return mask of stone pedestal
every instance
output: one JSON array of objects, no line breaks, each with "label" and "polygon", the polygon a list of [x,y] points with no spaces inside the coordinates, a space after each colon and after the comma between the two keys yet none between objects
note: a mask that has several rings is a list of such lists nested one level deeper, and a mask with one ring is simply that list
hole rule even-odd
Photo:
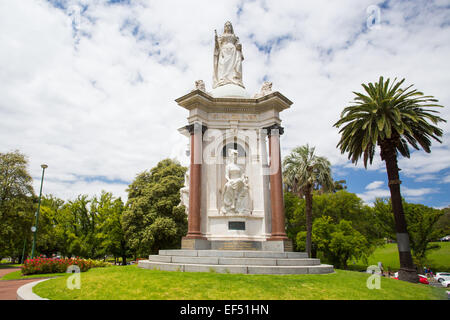
[{"label": "stone pedestal", "polygon": [[266,251],[287,252],[293,252],[293,244],[292,240],[288,239],[287,240],[287,236],[285,240],[278,240],[268,239],[271,241],[267,241],[263,243],[263,250]]},{"label": "stone pedestal", "polygon": [[209,240],[203,239],[188,238],[187,236],[182,238],[182,240],[181,249],[186,250],[206,250],[211,249],[211,243]]},{"label": "stone pedestal", "polygon": [[216,240],[212,241],[204,239],[192,239],[187,237],[183,237],[182,240],[181,250],[224,250],[241,251],[239,250],[248,251],[259,251],[282,252],[293,252],[293,245],[291,239],[282,240],[260,241],[232,240]]}]

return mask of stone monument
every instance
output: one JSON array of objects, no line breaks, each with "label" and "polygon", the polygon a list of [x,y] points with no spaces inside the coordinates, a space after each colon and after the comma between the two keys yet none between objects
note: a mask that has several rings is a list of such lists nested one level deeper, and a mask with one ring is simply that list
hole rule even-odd
[{"label": "stone monument", "polygon": [[182,243],[182,249],[243,249],[292,251],[292,245],[285,232],[283,194],[281,178],[280,137],[283,131],[279,114],[293,103],[280,93],[272,91],[270,82],[265,82],[260,93],[252,96],[245,89],[242,76],[243,48],[230,23],[226,21],[222,35],[215,34],[214,43],[212,91],[206,92],[204,82],[200,80],[196,81],[195,90],[175,100],[179,105],[189,111],[188,125],[178,131],[190,138],[190,171],[188,217],[189,227],[188,232]]},{"label": "stone monument", "polygon": [[259,93],[251,95],[246,91],[242,76],[243,48],[230,22],[226,22],[221,36],[215,32],[214,43],[212,90],[207,92],[204,81],[198,80],[191,92],[175,100],[181,107],[189,111],[188,124],[178,130],[189,139],[190,160],[189,173],[185,180],[185,186],[180,191],[181,202],[187,207],[188,221],[188,231],[182,242],[182,250],[160,250],[159,255],[150,256],[149,261],[139,261],[139,267],[187,271],[207,271],[213,269],[220,272],[255,273],[333,273],[333,266],[321,265],[319,259],[309,259],[306,253],[292,252],[292,242],[286,237],[281,168],[280,137],[284,131],[281,125],[280,113],[291,106],[292,102],[278,91],[272,91],[272,82],[265,82]]}]

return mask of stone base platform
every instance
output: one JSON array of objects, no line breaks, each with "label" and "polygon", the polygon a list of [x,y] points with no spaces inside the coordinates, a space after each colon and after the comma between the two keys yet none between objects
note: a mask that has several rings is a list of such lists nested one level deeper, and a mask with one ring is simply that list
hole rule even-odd
[{"label": "stone base platform", "polygon": [[151,255],[148,260],[140,260],[138,266],[142,268],[168,271],[197,272],[235,273],[244,274],[322,274],[333,273],[334,269],[332,265],[321,264],[319,259],[315,259],[307,258],[307,254],[302,252],[257,251],[206,250],[160,250],[158,255]]},{"label": "stone base platform", "polygon": [[189,239],[183,236],[181,247],[182,250],[222,250],[245,251],[255,250],[270,251],[293,252],[293,247],[292,240],[287,239],[287,240],[254,241],[250,240],[218,240],[196,239]]}]

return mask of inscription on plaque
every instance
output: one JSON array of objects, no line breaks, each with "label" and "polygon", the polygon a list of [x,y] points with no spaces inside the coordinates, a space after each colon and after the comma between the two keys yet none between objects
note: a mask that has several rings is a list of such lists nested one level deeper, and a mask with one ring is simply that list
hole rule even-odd
[{"label": "inscription on plaque", "polygon": [[229,221],[228,229],[231,230],[245,230],[245,222],[241,221]]}]

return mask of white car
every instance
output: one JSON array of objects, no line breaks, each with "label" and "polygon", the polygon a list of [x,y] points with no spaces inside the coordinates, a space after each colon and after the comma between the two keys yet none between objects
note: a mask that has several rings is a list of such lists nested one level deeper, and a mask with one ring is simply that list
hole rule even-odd
[{"label": "white car", "polygon": [[448,272],[439,272],[441,273],[436,273],[435,277],[434,277],[436,281],[440,282],[441,284],[444,281],[450,281],[450,273]]},{"label": "white car", "polygon": [[448,287],[446,288],[450,287],[450,281],[442,281],[441,284],[443,287]]}]

